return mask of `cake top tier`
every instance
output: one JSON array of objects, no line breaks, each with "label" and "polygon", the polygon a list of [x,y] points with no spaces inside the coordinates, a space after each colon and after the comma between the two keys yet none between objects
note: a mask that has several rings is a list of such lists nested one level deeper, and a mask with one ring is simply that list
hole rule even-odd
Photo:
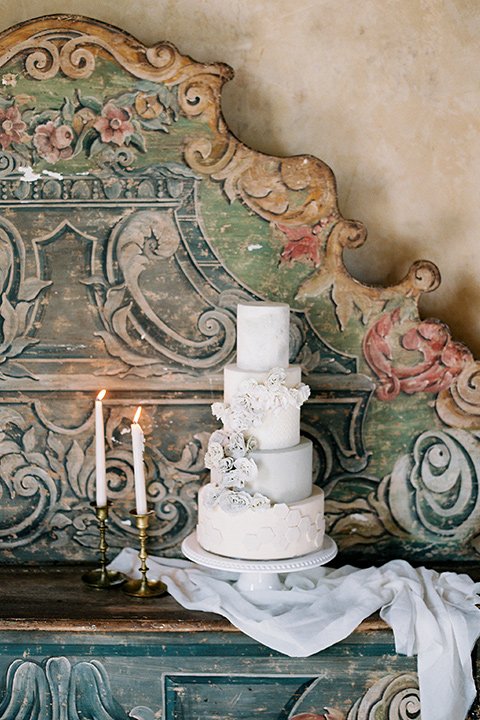
[{"label": "cake top tier", "polygon": [[289,335],[290,309],[287,303],[252,302],[251,303],[239,304],[237,310],[237,367],[243,370],[267,371],[273,368],[287,368],[289,363]]}]

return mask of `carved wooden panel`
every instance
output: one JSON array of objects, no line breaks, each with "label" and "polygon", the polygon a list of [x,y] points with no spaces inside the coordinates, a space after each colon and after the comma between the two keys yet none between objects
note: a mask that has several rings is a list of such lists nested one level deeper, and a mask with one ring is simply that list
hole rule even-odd
[{"label": "carved wooden panel", "polygon": [[[135,637],[135,647],[126,635],[103,637],[97,643],[84,634],[74,638],[47,633],[45,639],[38,634],[23,634],[16,645],[8,633],[9,647],[0,647],[0,681],[3,692],[0,704],[0,716],[5,720],[16,720],[20,716],[34,720],[62,717],[89,717],[107,720],[124,720],[128,717],[144,720],[190,718],[228,720],[247,720],[259,714],[269,720],[369,720],[381,714],[393,720],[420,719],[417,675],[409,668],[415,661],[390,654],[393,646],[384,638],[376,636],[378,656],[372,656],[373,645],[365,636],[341,643],[335,648],[309,658],[288,658],[277,654],[238,633],[201,633],[195,646],[191,636],[181,633]],[[368,665],[358,657],[364,653],[368,656]]]},{"label": "carved wooden panel", "polygon": [[220,111],[220,88],[233,74],[225,64],[199,64],[167,43],[148,48],[114,28],[78,17],[52,16],[14,27],[0,36],[0,475],[1,481],[0,544],[5,562],[91,559],[98,539],[89,503],[94,491],[93,405],[97,391],[106,387],[108,492],[113,502],[109,543],[115,549],[137,541],[127,515],[134,502],[129,424],[137,404],[143,404],[147,440],[148,498],[157,515],[152,527],[153,551],[178,555],[180,542],[196,523],[196,492],[205,478],[203,460],[206,439],[215,425],[208,406],[222,393],[222,367],[234,357],[236,301],[250,297],[287,301],[292,307],[291,361],[301,362],[313,393],[303,415],[304,431],[315,441],[315,481],[325,489],[328,529],[346,558],[379,559],[397,556],[424,561],[470,562],[478,558],[480,429],[477,365],[468,348],[452,340],[448,328],[438,320],[420,320],[417,299],[439,285],[439,270],[426,260],[415,263],[401,284],[385,288],[362,285],[345,270],[342,249],[359,247],[367,237],[363,224],[344,219],[339,212],[333,172],[319,159],[309,156],[273,158],[247,148],[228,131]]}]

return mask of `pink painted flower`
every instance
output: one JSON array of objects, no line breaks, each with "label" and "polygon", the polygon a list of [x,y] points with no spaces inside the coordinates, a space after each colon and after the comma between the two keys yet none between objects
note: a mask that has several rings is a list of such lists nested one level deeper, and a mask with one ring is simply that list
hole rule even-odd
[{"label": "pink painted flower", "polygon": [[4,110],[0,110],[0,144],[3,151],[13,142],[20,142],[22,134],[26,128],[26,124],[21,119],[20,112],[16,106],[11,106]]},{"label": "pink painted flower", "polygon": [[95,129],[99,131],[102,142],[106,143],[110,142],[119,146],[123,144],[126,138],[134,133],[134,128],[130,120],[130,113],[128,109],[124,108],[119,108],[111,103],[107,103],[102,110],[102,117],[97,120],[94,124]]},{"label": "pink painted flower", "polygon": [[34,144],[40,156],[49,162],[54,163],[61,159],[67,159],[72,156],[73,150],[71,146],[74,139],[74,135],[73,131],[69,126],[63,125],[56,127],[53,121],[48,121],[46,124],[37,126],[33,139]]}]

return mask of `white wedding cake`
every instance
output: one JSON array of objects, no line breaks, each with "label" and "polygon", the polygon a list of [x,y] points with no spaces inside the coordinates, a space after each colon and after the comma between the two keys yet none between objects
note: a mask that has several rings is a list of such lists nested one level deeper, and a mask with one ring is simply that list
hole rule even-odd
[{"label": "white wedding cake", "polygon": [[197,540],[205,550],[219,555],[250,560],[267,560],[293,558],[318,550],[322,546],[324,538],[324,498],[322,490],[312,486],[312,442],[300,436],[300,408],[310,393],[308,386],[302,383],[300,365],[289,365],[289,305],[282,303],[253,302],[237,305],[237,363],[224,367],[224,403],[213,403],[212,412],[223,424],[223,428],[214,432],[210,438],[204,464],[210,469],[210,482],[199,491]]}]

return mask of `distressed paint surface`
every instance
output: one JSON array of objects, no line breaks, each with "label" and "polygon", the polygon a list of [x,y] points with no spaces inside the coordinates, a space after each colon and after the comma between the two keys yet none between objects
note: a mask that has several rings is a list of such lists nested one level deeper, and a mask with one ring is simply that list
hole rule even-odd
[{"label": "distressed paint surface", "polygon": [[[114,551],[137,540],[128,517],[134,494],[129,425],[139,403],[146,437],[147,497],[156,514],[150,537],[152,551],[178,556],[180,542],[196,525],[196,494],[206,478],[203,460],[207,438],[215,426],[208,406],[222,393],[222,368],[235,357],[235,306],[240,299],[257,298],[288,301],[292,307],[291,361],[301,363],[313,392],[303,414],[303,432],[313,440],[315,482],[325,489],[328,529],[346,556],[378,561],[391,556],[457,562],[475,560],[480,513],[477,366],[467,348],[453,341],[442,322],[420,322],[417,299],[438,285],[440,272],[428,261],[416,262],[402,282],[387,288],[365,286],[349,275],[343,263],[343,249],[362,246],[367,234],[361,223],[343,219],[338,209],[334,175],[321,160],[308,156],[281,158],[264,156],[242,145],[227,129],[220,111],[220,90],[233,73],[224,64],[198,64],[165,42],[149,49],[118,30],[79,18],[56,16],[18,26],[0,36],[1,93],[0,98],[0,473],[3,495],[0,516],[0,548],[4,562],[38,564],[92,560],[99,537],[89,503],[94,497],[95,473],[93,405],[98,389],[107,388],[106,415],[108,494],[113,503],[107,540]],[[6,720],[26,708],[32,717],[56,717],[59,710],[107,718],[250,718],[258,714],[277,720],[299,720],[306,713],[329,720],[368,720],[379,713],[396,719],[419,716],[415,660],[396,655],[389,632],[359,633],[314,658],[285,658],[236,633],[52,633],[16,632],[3,631],[0,662],[3,685],[0,713]]]},{"label": "distressed paint surface", "polygon": [[304,432],[315,441],[315,481],[326,491],[328,531],[349,557],[376,560],[392,556],[456,562],[475,560],[480,514],[477,367],[468,348],[452,340],[448,328],[439,321],[420,322],[417,299],[439,285],[439,271],[429,261],[416,262],[402,282],[387,288],[366,286],[349,275],[342,261],[343,249],[362,246],[367,232],[361,223],[344,219],[339,212],[333,172],[319,159],[309,156],[280,158],[263,155],[241,144],[226,127],[220,111],[220,90],[233,71],[220,63],[205,65],[183,56],[167,42],[150,48],[107,26],[77,18],[54,16],[9,30],[0,37],[1,253],[1,381],[2,389],[0,461],[5,499],[0,540],[6,560],[83,560],[92,554],[95,530],[89,504],[94,489],[93,402],[97,391],[106,387],[108,485],[115,505],[110,540],[115,548],[135,540],[125,519],[133,502],[129,423],[136,404],[146,404],[148,492],[158,520],[152,538],[155,549],[173,555],[195,523],[196,493],[205,478],[203,466],[205,439],[214,426],[207,406],[220,395],[222,367],[235,356],[235,304],[244,297],[286,300],[293,308],[291,359],[302,364],[313,393],[303,416]]},{"label": "distressed paint surface", "polygon": [[[413,660],[396,656],[386,633],[359,636],[311,658],[293,659],[279,655],[237,633],[223,635],[219,633],[196,634],[194,647],[191,635],[165,633],[157,640],[151,636],[136,636],[134,647],[128,634],[98,637],[93,645],[89,634],[81,634],[72,640],[62,635],[8,633],[1,648],[0,675],[5,689],[0,707],[5,720],[16,718],[21,707],[32,719],[50,716],[50,710],[63,705],[73,717],[78,713],[111,720],[129,717],[148,720],[161,716],[168,720],[181,717],[243,720],[259,714],[272,720],[292,719],[305,713],[322,714],[327,706],[336,720],[366,718],[380,707],[389,708],[407,695],[406,690],[418,700],[418,689]],[[390,715],[397,720],[408,717],[401,709]],[[400,705],[409,708],[411,718],[414,707],[411,702]],[[340,663],[344,672],[337,672]]]}]

